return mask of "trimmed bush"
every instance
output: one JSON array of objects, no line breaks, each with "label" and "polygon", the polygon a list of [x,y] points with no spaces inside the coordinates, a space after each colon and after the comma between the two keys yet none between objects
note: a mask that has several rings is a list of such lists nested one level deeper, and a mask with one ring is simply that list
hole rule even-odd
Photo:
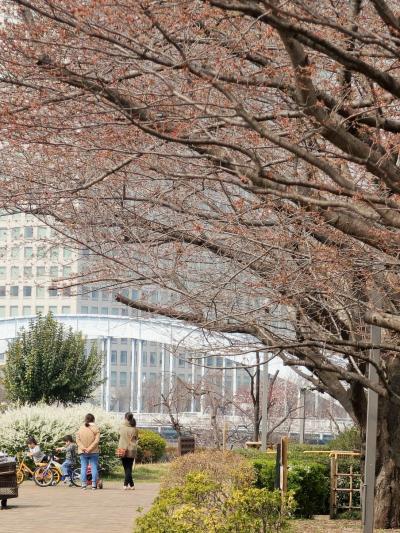
[{"label": "trimmed bush", "polygon": [[[315,514],[325,514],[329,512],[329,493],[330,489],[329,474],[329,466],[322,464],[309,462],[305,463],[292,461],[289,465],[288,472],[288,489],[292,491],[297,504],[295,513],[296,517],[310,518]],[[275,472],[275,461],[263,459],[257,459],[252,462],[257,476],[256,482],[256,486],[260,488],[274,489]]]},{"label": "trimmed bush", "polygon": [[166,488],[178,487],[184,483],[188,475],[194,472],[206,473],[210,479],[217,481],[227,488],[242,488],[252,486],[255,480],[255,475],[254,470],[250,462],[240,457],[235,452],[226,452],[214,450],[212,451],[204,451],[187,454],[174,460],[170,466],[168,476],[165,481],[164,486]]},{"label": "trimmed bush", "polygon": [[164,456],[166,448],[166,441],[157,433],[153,431],[144,429],[139,429],[139,436],[138,451],[137,462],[155,462],[160,460]]},{"label": "trimmed bush", "polygon": [[143,517],[137,520],[136,533],[202,533],[206,532],[219,533],[250,533],[268,533],[284,531],[287,525],[287,520],[294,506],[293,498],[289,494],[283,506],[279,491],[270,492],[266,489],[248,488],[227,490],[222,482],[212,478],[210,472],[192,472],[187,474],[180,486],[162,489],[159,496],[148,513]]}]

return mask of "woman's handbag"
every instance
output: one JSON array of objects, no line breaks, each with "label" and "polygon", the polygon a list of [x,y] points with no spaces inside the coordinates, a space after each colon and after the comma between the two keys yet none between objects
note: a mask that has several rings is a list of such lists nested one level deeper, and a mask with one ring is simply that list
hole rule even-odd
[{"label": "woman's handbag", "polygon": [[120,458],[124,458],[126,456],[127,452],[128,451],[124,448],[117,448],[115,453],[116,457]]}]

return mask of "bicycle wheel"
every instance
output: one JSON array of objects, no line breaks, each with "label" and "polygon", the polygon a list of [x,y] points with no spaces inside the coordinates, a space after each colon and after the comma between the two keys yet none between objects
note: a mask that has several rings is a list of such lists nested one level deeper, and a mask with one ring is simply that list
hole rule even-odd
[{"label": "bicycle wheel", "polygon": [[25,478],[24,474],[22,470],[17,470],[16,476],[17,484],[19,485],[23,482]]},{"label": "bicycle wheel", "polygon": [[77,468],[73,470],[71,480],[74,486],[79,487],[81,487],[81,468]]},{"label": "bicycle wheel", "polygon": [[53,473],[51,469],[46,466],[40,466],[35,469],[34,474],[34,482],[39,486],[43,487],[50,486],[53,482]]},{"label": "bicycle wheel", "polygon": [[60,483],[61,479],[61,474],[58,468],[54,467],[52,467],[51,470],[53,474],[53,478],[52,485],[56,485]]}]

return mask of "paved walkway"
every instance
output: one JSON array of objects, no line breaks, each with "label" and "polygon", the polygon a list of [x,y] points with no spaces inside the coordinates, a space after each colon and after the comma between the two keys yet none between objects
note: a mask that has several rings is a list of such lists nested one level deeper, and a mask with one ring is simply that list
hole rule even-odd
[{"label": "paved walkway", "polygon": [[[20,486],[18,499],[9,499],[10,510],[0,511],[0,533],[38,533],[42,531],[48,533],[132,533],[134,520],[148,510],[158,493],[159,483],[137,483],[135,491],[123,491],[120,483],[105,481],[104,489],[95,491],[89,490],[83,491],[79,488],[62,485],[44,488],[38,487],[31,481],[26,481]],[[143,508],[142,514],[137,511],[138,507]]]}]

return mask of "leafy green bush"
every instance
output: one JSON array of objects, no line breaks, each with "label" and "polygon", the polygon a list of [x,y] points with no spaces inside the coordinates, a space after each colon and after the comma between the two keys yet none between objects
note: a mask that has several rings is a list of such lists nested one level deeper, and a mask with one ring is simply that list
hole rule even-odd
[{"label": "leafy green bush", "polygon": [[179,486],[162,489],[159,496],[148,513],[143,517],[137,520],[136,533],[228,533],[232,532],[239,533],[270,533],[282,531],[286,528],[288,518],[294,506],[293,498],[289,494],[283,506],[279,491],[270,492],[266,489],[248,488],[227,490],[220,481],[212,479],[210,473],[202,472],[192,472],[187,475],[183,483]]},{"label": "leafy green bush", "polygon": [[158,434],[150,430],[143,429],[139,429],[139,436],[138,451],[137,462],[148,462],[150,461],[155,462],[161,459],[161,457],[165,454],[166,446],[166,441]]},{"label": "leafy green bush", "polygon": [[359,451],[361,448],[361,437],[359,429],[354,426],[340,433],[334,440],[330,441],[329,445],[329,449],[334,450],[341,450],[352,451],[354,450]]},{"label": "leafy green bush", "polygon": [[[330,489],[329,474],[329,467],[320,463],[302,462],[293,461],[289,464],[288,473],[288,489],[293,492],[297,505],[295,516],[308,518],[316,514],[326,514],[329,509],[329,493]],[[252,462],[257,475],[256,486],[260,488],[274,489],[275,471],[275,462],[267,459],[257,459]]]}]

